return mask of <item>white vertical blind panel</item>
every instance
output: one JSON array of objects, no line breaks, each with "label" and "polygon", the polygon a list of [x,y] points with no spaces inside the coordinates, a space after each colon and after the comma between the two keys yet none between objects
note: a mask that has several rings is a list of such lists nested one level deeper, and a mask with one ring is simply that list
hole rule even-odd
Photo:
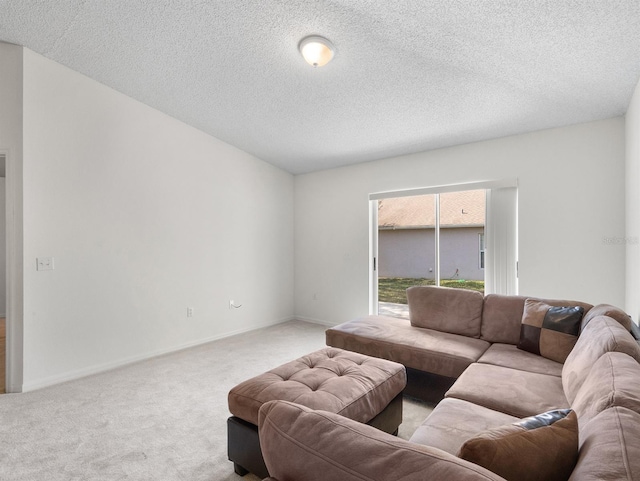
[{"label": "white vertical blind panel", "polygon": [[487,189],[487,197],[485,235],[485,294],[499,294],[514,295],[518,293],[517,267],[517,187]]}]

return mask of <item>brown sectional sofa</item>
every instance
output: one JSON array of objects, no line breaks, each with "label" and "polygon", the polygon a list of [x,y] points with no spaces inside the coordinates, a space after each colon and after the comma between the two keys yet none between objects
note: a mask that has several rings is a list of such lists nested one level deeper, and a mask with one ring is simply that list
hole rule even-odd
[{"label": "brown sectional sofa", "polygon": [[[577,415],[578,443],[571,480],[640,480],[640,346],[630,333],[632,321],[623,311],[608,305],[593,306],[575,301],[545,300],[549,306],[581,306],[584,310],[579,337],[563,364],[517,348],[526,297],[487,295],[454,289],[421,287],[408,289],[411,321],[374,316],[354,320],[327,330],[327,344],[402,363],[410,370],[453,381],[443,398],[409,440],[405,441],[335,415],[283,402],[268,403],[261,409],[259,421],[263,452],[272,478],[282,481],[389,479],[504,479],[496,474],[456,456],[465,442],[483,432],[499,428],[554,409],[571,408]],[[522,453],[522,460],[531,463],[529,453]]]},{"label": "brown sectional sofa", "polygon": [[[477,362],[521,368],[547,374],[559,374],[562,366],[554,361],[517,349],[526,296],[483,295],[478,292],[458,289],[430,287],[411,287],[407,291],[411,321],[381,316],[368,316],[347,322],[326,331],[327,345],[403,363],[408,370],[409,393],[418,397],[427,397],[433,380],[449,381],[449,386],[472,364]],[[585,326],[593,317],[590,312],[593,306],[584,302],[544,299],[547,304],[554,306],[577,305],[583,307],[586,313],[583,322]],[[619,319],[630,329],[632,320],[618,309],[610,308],[609,312],[617,311]],[[428,374],[426,390],[417,384]]]}]

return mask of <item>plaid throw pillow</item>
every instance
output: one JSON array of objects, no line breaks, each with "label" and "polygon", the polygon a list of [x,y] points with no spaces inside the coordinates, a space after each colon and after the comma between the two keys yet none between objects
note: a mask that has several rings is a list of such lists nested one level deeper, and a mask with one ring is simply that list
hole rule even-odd
[{"label": "plaid throw pillow", "polygon": [[553,307],[541,301],[526,298],[522,321],[518,348],[558,362],[563,363],[575,345],[579,334],[581,321],[584,314],[584,308],[579,306],[563,307]]}]

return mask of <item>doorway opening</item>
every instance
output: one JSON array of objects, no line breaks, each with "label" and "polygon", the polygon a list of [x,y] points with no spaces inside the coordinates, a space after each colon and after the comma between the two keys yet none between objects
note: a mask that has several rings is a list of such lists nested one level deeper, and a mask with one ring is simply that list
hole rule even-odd
[{"label": "doorway opening", "polygon": [[0,153],[0,394],[6,393],[7,363],[6,335],[7,289],[6,244],[6,224],[6,174],[6,155]]},{"label": "doorway opening", "polygon": [[378,311],[380,315],[408,318],[406,288],[413,286],[434,285],[474,290],[484,293],[484,239],[486,203],[486,190],[474,190],[381,199],[377,201],[378,216]]}]

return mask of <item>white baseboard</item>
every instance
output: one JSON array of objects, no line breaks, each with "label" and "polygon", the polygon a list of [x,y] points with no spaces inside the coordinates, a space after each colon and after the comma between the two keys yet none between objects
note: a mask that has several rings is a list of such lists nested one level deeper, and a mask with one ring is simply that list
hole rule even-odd
[{"label": "white baseboard", "polygon": [[253,326],[181,344],[170,348],[157,350],[115,361],[92,366],[86,368],[75,370],[29,382],[22,385],[22,392],[27,392],[36,390],[66,382],[101,373],[141,361],[187,349],[254,330],[272,326],[298,319],[295,317],[288,317],[279,320],[257,324]]},{"label": "white baseboard", "polygon": [[323,325],[329,327],[333,327],[339,324],[339,323],[323,320],[317,319],[301,316],[295,316],[293,319],[301,321],[310,323]]}]

